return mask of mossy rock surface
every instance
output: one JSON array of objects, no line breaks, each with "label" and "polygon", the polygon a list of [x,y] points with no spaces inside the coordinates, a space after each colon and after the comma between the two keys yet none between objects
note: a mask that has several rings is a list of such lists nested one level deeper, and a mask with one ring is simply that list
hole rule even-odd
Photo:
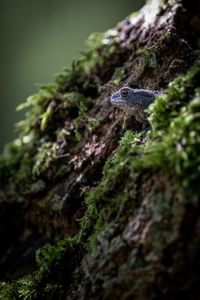
[{"label": "mossy rock surface", "polygon": [[[163,1],[159,6],[153,8],[150,21],[147,13],[150,4],[138,14],[129,16],[114,29],[102,34],[93,34],[88,41],[88,48],[80,59],[56,78],[54,84],[41,87],[37,94],[29,97],[18,109],[28,108],[25,119],[17,125],[19,137],[6,147],[0,162],[0,177],[1,181],[0,198],[1,211],[0,234],[3,243],[1,249],[1,270],[0,299],[120,299],[198,299],[200,279],[198,269],[200,242],[198,231],[199,218],[200,142],[200,62],[198,44],[198,27],[190,21],[197,13],[183,2]],[[112,107],[109,101],[110,94],[125,85],[135,88],[158,89],[163,91],[163,95],[158,97],[149,109],[150,130],[143,130],[143,126],[132,117],[127,118],[126,129],[122,128],[124,113]],[[188,17],[188,28],[183,26],[184,19]]]}]

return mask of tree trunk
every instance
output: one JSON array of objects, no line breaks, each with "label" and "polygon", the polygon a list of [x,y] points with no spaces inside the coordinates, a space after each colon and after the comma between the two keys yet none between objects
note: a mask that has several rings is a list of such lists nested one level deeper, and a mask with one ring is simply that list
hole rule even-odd
[{"label": "tree trunk", "polygon": [[[19,108],[29,107],[25,120],[18,124],[19,138],[5,148],[5,152],[0,161],[1,248],[0,273],[0,299],[107,299],[200,299],[199,255],[200,251],[200,204],[199,200],[200,160],[199,156],[200,142],[200,63],[198,45],[200,30],[200,3],[183,0],[153,0],[148,2],[138,14],[132,14],[114,28],[103,34],[93,34],[88,40],[88,46],[81,59],[73,63],[72,68],[57,76],[54,84],[41,87],[38,94],[31,96]],[[123,86],[163,91],[149,109],[150,130],[144,130],[144,126],[132,117],[128,116],[123,129],[125,114],[110,104],[110,95]]]}]

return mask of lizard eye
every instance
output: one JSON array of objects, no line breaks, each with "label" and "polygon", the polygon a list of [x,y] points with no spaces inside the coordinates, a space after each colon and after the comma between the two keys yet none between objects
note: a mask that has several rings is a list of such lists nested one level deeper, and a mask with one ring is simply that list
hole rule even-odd
[{"label": "lizard eye", "polygon": [[126,90],[121,90],[120,94],[122,98],[126,98],[128,95],[128,91]]}]

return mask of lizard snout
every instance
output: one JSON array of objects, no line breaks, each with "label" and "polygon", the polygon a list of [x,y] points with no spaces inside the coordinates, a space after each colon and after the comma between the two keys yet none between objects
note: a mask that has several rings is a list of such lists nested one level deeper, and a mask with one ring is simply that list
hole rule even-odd
[{"label": "lizard snout", "polygon": [[115,93],[111,96],[110,101],[113,106],[124,106],[125,104],[125,103],[124,99],[121,98],[120,93],[116,92],[118,93]]}]

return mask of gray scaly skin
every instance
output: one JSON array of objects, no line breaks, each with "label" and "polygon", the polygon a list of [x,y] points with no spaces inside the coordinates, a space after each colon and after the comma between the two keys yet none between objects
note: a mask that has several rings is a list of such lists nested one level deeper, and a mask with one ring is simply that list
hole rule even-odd
[{"label": "gray scaly skin", "polygon": [[155,97],[160,95],[163,93],[161,92],[156,90],[134,89],[127,87],[122,87],[121,89],[113,94],[112,95],[110,100],[112,105],[118,107],[122,109],[127,113],[133,115],[136,119],[137,121],[142,122],[147,121],[148,114],[144,110],[154,101]]}]

